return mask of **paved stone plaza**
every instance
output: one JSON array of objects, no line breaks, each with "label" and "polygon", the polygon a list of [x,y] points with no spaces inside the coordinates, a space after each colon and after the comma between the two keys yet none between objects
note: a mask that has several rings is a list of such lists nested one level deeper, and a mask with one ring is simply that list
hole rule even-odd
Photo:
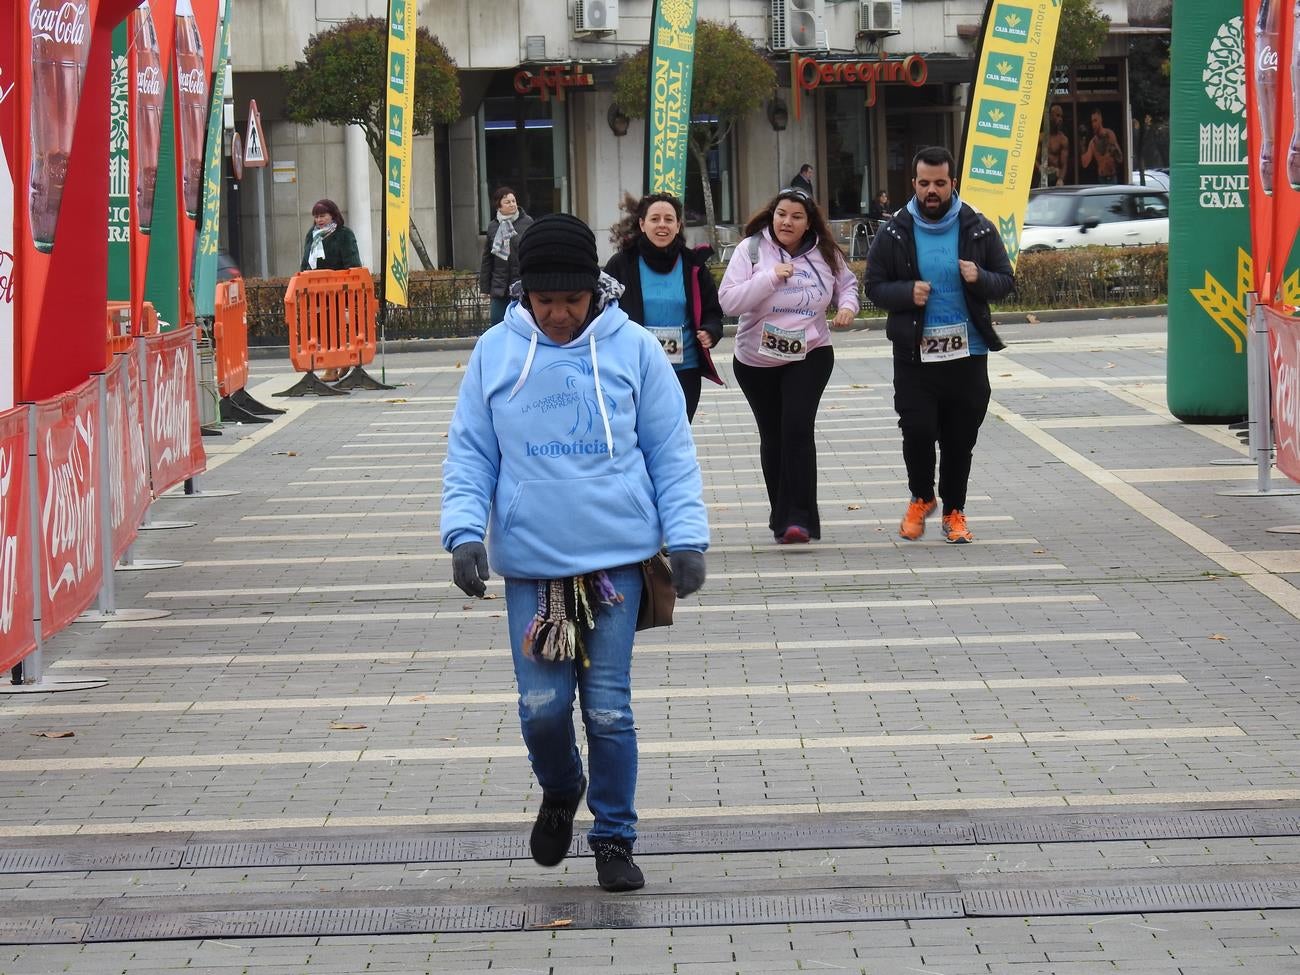
[{"label": "paved stone plaza", "polygon": [[[291,411],[273,423],[207,441],[213,466],[198,487],[238,496],[159,501],[154,519],[197,521],[196,527],[143,533],[135,556],[183,560],[176,570],[115,573],[120,607],[170,610],[162,621],[75,625],[46,645],[49,676],[106,679],[98,690],[0,698],[0,945],[0,972],[312,972],[688,973],[853,972],[876,975],[1300,973],[1300,536],[1267,529],[1300,523],[1300,497],[1230,498],[1215,492],[1254,484],[1254,468],[1212,464],[1245,452],[1225,428],[1179,425],[1164,411],[1165,319],[1004,325],[1009,351],[991,358],[994,402],[977,450],[967,511],[978,543],[961,546],[896,538],[907,495],[891,401],[889,347],[878,330],[836,336],[836,366],[817,431],[823,541],[783,548],[768,533],[753,421],[737,387],[705,388],[695,428],[714,534],[706,589],[678,606],[678,624],[639,639],[634,664],[645,890],[629,896],[600,893],[584,844],[557,870],[536,867],[523,844],[539,800],[519,737],[501,601],[472,601],[453,588],[438,538],[440,467],[465,350],[389,355],[390,391],[303,402],[271,399],[295,378],[277,362],[255,362],[251,392]],[[556,497],[554,514],[582,532],[583,516]]]}]

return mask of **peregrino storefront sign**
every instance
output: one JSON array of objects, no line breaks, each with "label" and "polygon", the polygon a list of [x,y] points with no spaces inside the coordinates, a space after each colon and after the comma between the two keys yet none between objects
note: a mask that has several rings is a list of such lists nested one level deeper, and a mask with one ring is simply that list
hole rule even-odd
[{"label": "peregrino storefront sign", "polygon": [[[823,85],[859,85],[866,88],[865,106],[870,108],[876,103],[878,83],[906,84],[912,87],[921,87],[927,83],[928,66],[923,56],[914,53],[903,58],[850,61],[822,61],[810,56],[796,54],[791,55],[791,76],[797,92],[810,92]],[[795,119],[801,118],[801,98],[796,96],[794,100]]]},{"label": "peregrino storefront sign", "polygon": [[581,64],[570,65],[556,64],[543,67],[535,73],[526,69],[519,70],[514,76],[514,90],[522,96],[535,91],[545,103],[553,93],[559,101],[565,101],[565,91],[569,88],[592,88],[595,84],[593,74],[584,71]]}]

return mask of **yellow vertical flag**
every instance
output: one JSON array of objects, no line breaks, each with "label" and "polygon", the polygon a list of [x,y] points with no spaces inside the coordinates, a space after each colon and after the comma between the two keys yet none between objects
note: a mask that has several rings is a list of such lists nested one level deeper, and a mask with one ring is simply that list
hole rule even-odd
[{"label": "yellow vertical flag", "polygon": [[1027,203],[1046,99],[1050,89],[1052,60],[1059,23],[1061,0],[990,0],[986,9],[963,139],[963,161],[959,179],[961,198],[987,216],[997,228],[1013,264],[1018,257],[1020,232]]},{"label": "yellow vertical flag", "polygon": [[416,49],[416,0],[389,0],[388,35],[387,45],[385,205],[386,236],[383,256],[387,301],[404,307],[408,305],[409,255],[412,120],[414,100]]}]

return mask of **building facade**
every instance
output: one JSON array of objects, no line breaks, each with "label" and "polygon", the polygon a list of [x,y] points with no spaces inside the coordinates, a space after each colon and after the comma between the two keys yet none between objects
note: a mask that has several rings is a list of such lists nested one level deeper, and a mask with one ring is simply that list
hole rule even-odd
[{"label": "building facade", "polygon": [[[653,0],[421,0],[417,21],[440,38],[460,69],[462,118],[415,140],[413,215],[434,263],[440,267],[477,268],[494,188],[509,184],[528,213],[572,212],[592,225],[604,250],[624,192],[639,194],[643,179],[644,123],[626,118],[613,99],[619,61],[647,44]],[[898,204],[908,196],[910,158],[924,144],[959,145],[984,0],[698,0],[699,18],[735,23],[776,70],[777,86],[708,158],[707,172],[717,223],[738,224],[788,182],[805,162],[813,165],[815,193],[832,218],[858,217],[881,188]],[[259,274],[261,233],[266,235],[270,275],[296,272],[312,203],[323,196],[337,200],[374,268],[379,264],[380,177],[359,132],[325,125],[303,126],[285,120],[282,70],[298,60],[309,37],[351,16],[385,16],[385,0],[233,0],[232,57],[237,126],[242,130],[250,97],[257,100],[272,161],[263,177],[246,176],[235,192],[229,247],[249,275]],[[1052,99],[1063,107],[1061,124],[1075,142],[1095,111],[1125,141],[1130,128],[1123,55],[1128,0],[1098,0],[1098,8],[1112,19],[1112,33],[1099,64],[1059,79]],[[692,159],[685,202],[692,236],[703,237],[704,184]],[[1074,171],[1069,179],[1087,181],[1087,172]]]}]

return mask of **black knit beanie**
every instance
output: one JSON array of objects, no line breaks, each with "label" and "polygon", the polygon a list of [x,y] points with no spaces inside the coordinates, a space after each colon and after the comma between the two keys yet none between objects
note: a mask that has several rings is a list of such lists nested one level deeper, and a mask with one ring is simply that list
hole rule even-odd
[{"label": "black knit beanie", "polygon": [[550,214],[536,220],[524,232],[518,246],[518,258],[521,284],[525,292],[550,291],[570,292],[597,289],[600,271],[594,234],[584,222],[570,214]]}]

